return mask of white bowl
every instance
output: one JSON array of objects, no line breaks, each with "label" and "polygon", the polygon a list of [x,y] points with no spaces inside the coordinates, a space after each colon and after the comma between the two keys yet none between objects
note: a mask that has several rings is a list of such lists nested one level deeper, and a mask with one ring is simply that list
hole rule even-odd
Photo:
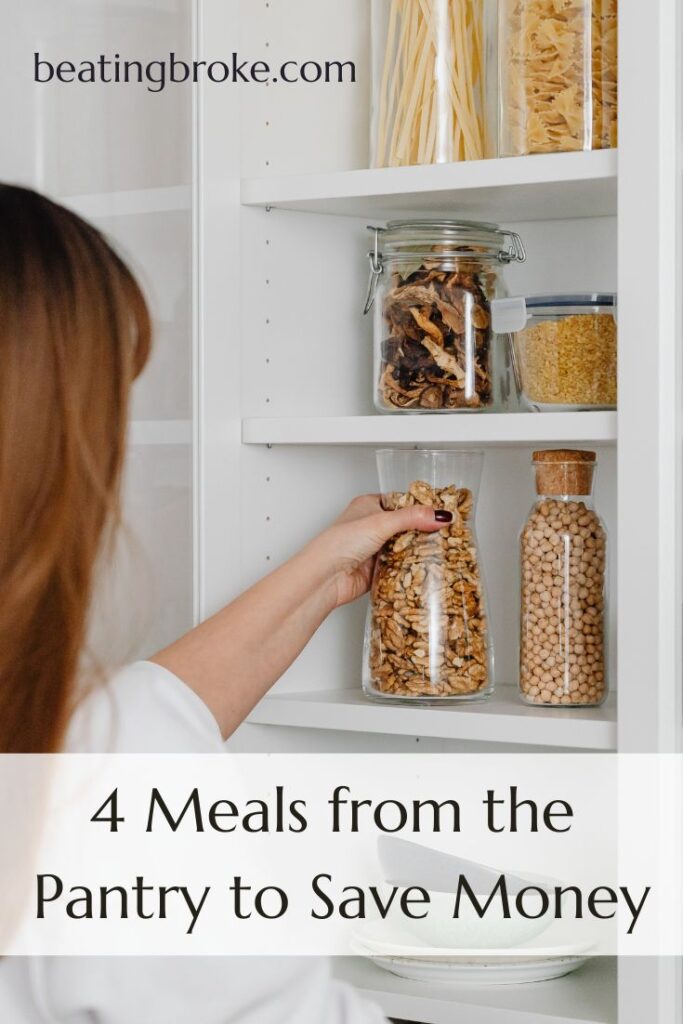
[{"label": "white bowl", "polygon": [[[526,873],[510,873],[393,836],[381,836],[378,840],[378,855],[388,884],[397,883],[403,887],[420,886],[430,894],[429,914],[422,920],[412,920],[404,916],[399,927],[407,928],[426,945],[444,948],[473,949],[514,948],[538,936],[555,922],[550,913],[538,919],[528,919],[516,911],[514,895],[527,886],[537,886],[550,892],[558,880]],[[466,894],[461,894],[458,918],[453,918],[456,896],[450,889],[460,875],[464,875],[475,892],[480,907],[486,904],[501,875],[505,874],[508,887],[510,918],[505,920],[501,898],[497,894],[481,919]],[[400,921],[392,913],[392,923],[397,927]]]},{"label": "white bowl", "polygon": [[[515,948],[535,938],[547,929],[554,920],[550,913],[538,919],[530,919],[518,914],[514,906],[514,899],[510,899],[510,919],[503,917],[503,907],[500,898],[496,896],[486,911],[485,916],[480,918],[467,895],[461,894],[457,918],[453,917],[456,898],[454,894],[434,891],[430,891],[429,915],[422,921],[408,923],[411,931],[417,926],[417,932],[422,940],[435,947],[478,949],[502,949]],[[489,898],[490,893],[476,895],[478,903],[483,907]]]}]

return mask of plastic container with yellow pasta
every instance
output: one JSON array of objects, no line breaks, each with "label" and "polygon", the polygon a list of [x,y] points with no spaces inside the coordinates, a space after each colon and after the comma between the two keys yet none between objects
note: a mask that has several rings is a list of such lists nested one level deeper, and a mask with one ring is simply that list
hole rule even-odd
[{"label": "plastic container with yellow pasta", "polygon": [[617,408],[617,343],[616,298],[613,294],[584,294],[506,298],[494,300],[491,307],[493,331],[511,336],[513,367],[522,398],[530,408],[542,411],[569,411]]},{"label": "plastic container with yellow pasta", "polygon": [[617,146],[617,0],[499,0],[499,63],[500,97],[499,148],[501,156],[610,148]]}]

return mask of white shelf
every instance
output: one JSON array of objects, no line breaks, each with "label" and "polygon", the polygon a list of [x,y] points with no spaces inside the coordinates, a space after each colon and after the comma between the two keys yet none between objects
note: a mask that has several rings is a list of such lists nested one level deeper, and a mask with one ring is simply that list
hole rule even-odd
[{"label": "white shelf", "polygon": [[414,167],[361,170],[320,174],[242,179],[241,200],[243,205],[386,219],[419,213],[500,221],[540,220],[614,215],[617,207],[617,150],[577,152]]},{"label": "white shelf", "polygon": [[156,188],[62,197],[57,201],[82,217],[98,219],[102,218],[172,212],[187,211],[191,209],[192,194],[190,186],[177,186],[173,187]]},{"label": "white shelf", "polygon": [[388,701],[384,704],[368,701],[357,687],[353,689],[271,694],[265,697],[250,714],[249,721],[254,724],[368,733],[375,733],[485,742],[611,751],[617,747],[616,700],[612,694],[601,708],[585,709],[532,708],[519,701],[515,686],[501,686],[489,700],[452,706],[413,707]]},{"label": "white shelf", "polygon": [[595,958],[572,975],[545,983],[479,987],[455,987],[410,981],[393,976],[361,958],[340,958],[335,961],[334,973],[336,977],[355,986],[368,998],[379,1004],[387,1016],[427,1024],[553,1024],[617,1024],[616,961],[612,958]]},{"label": "white shelf", "polygon": [[129,433],[129,444],[136,446],[153,445],[180,445],[191,444],[193,439],[192,420],[137,420],[131,422]]},{"label": "white shelf", "polygon": [[248,418],[243,421],[242,441],[246,444],[298,445],[452,444],[459,445],[485,445],[538,444],[562,442],[581,442],[597,444],[614,444],[617,437],[617,414],[613,412],[593,412],[559,413],[524,413],[393,415],[305,418]]}]

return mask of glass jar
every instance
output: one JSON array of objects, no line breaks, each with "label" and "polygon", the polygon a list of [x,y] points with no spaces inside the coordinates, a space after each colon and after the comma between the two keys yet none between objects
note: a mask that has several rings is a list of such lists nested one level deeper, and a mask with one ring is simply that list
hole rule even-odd
[{"label": "glass jar", "polygon": [[371,271],[366,313],[373,307],[375,404],[380,411],[434,412],[483,411],[502,407],[507,401],[510,375],[507,346],[499,345],[492,331],[490,305],[495,297],[505,294],[502,268],[512,261],[524,261],[525,253],[520,237],[493,224],[461,221],[398,221],[389,223],[385,229],[374,228],[374,248],[369,254]]},{"label": "glass jar", "polygon": [[607,294],[565,295],[502,299],[492,302],[492,321],[494,331],[511,334],[513,346],[513,363],[520,393],[530,407],[541,411],[560,410],[615,409],[617,402],[617,333],[615,296]]},{"label": "glass jar", "polygon": [[367,619],[363,663],[364,694],[373,699],[422,704],[447,703],[485,698],[493,692],[493,652],[474,522],[483,457],[479,452],[389,450],[376,453],[384,509],[394,509],[420,504],[452,512],[452,522],[436,533],[408,532],[388,540],[377,558]]},{"label": "glass jar", "polygon": [[450,162],[484,158],[487,148],[485,117],[485,49],[484,0],[372,0],[373,107],[371,137],[371,167],[387,167]]},{"label": "glass jar", "polygon": [[536,491],[539,496],[521,533],[521,605],[520,690],[523,701],[538,706],[598,706],[607,695],[605,579],[606,559],[606,531],[593,506],[591,498],[596,459],[594,452],[565,450],[535,451],[533,458],[536,476]]},{"label": "glass jar", "polygon": [[504,156],[617,147],[617,0],[499,0],[498,69],[500,87],[499,155]]}]

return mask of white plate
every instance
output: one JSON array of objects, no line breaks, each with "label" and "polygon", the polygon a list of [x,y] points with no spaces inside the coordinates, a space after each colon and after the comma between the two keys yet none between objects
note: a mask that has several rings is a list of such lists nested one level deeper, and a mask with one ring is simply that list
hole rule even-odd
[{"label": "white plate", "polygon": [[581,967],[589,958],[585,956],[561,957],[551,957],[543,959],[512,960],[506,957],[502,960],[485,962],[463,960],[459,962],[431,960],[422,960],[415,958],[383,957],[370,955],[369,959],[379,967],[401,978],[423,982],[467,986],[480,986],[526,984],[552,980],[569,974]]},{"label": "white plate", "polygon": [[381,958],[417,960],[424,962],[435,960],[441,965],[448,961],[459,964],[463,961],[488,964],[504,961],[509,964],[513,962],[544,961],[551,959],[585,957],[592,948],[590,943],[550,942],[542,947],[531,943],[507,949],[471,949],[436,947],[421,943],[412,933],[400,931],[382,924],[367,924],[364,928],[355,932],[353,936],[354,950],[362,955]]}]

